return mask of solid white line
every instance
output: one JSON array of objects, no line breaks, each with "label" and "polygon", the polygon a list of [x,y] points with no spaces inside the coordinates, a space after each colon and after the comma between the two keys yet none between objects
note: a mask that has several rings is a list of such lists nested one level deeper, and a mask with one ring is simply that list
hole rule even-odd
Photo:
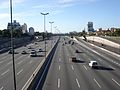
[{"label": "solid white line", "polygon": [[24,61],[21,61],[16,64],[20,64]]},{"label": "solid white line", "polygon": [[76,81],[79,88],[80,88],[80,85],[77,78],[76,77]]},{"label": "solid white line", "polygon": [[73,65],[72,64],[71,67],[73,71],[74,69]]},{"label": "solid white line", "polygon": [[0,89],[1,90],[3,90],[3,85]]},{"label": "solid white line", "polygon": [[95,78],[94,79],[94,80],[101,89],[101,87],[100,85]]},{"label": "solid white line", "polygon": [[119,87],[120,85],[117,81],[112,78],[113,82],[114,81]]},{"label": "solid white line", "polygon": [[2,76],[9,72],[9,69],[7,70],[3,73],[0,75]]},{"label": "solid white line", "polygon": [[60,64],[59,66],[59,71],[60,69]]},{"label": "solid white line", "polygon": [[84,65],[83,65],[86,70],[87,70],[87,67]]},{"label": "solid white line", "polygon": [[60,78],[58,78],[58,89],[60,86]]},{"label": "solid white line", "polygon": [[16,74],[18,75],[24,70],[22,69]]}]

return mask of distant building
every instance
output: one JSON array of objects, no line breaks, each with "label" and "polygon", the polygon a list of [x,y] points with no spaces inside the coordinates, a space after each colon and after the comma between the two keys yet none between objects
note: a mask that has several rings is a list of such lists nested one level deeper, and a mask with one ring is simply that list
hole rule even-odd
[{"label": "distant building", "polygon": [[88,32],[94,32],[93,23],[94,22],[88,22],[87,27],[88,25]]},{"label": "distant building", "polygon": [[[14,30],[17,30],[21,28],[21,25],[20,25],[18,21],[17,23],[15,19],[12,24]],[[7,28],[7,29],[11,29],[11,23],[8,23]]]},{"label": "distant building", "polygon": [[25,22],[23,26],[22,24],[22,30],[23,34],[26,33],[27,33],[27,24]]},{"label": "distant building", "polygon": [[34,35],[34,29],[35,28],[31,27],[29,29],[29,35]]}]

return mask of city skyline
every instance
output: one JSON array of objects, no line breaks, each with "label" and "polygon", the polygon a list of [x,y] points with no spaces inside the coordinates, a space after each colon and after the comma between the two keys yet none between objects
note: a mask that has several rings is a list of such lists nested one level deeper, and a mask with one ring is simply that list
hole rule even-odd
[{"label": "city skyline", "polygon": [[[89,21],[93,22],[94,29],[102,28],[119,27],[120,27],[120,13],[118,12],[120,9],[118,8],[120,4],[120,1],[118,0],[95,0],[33,0],[13,0],[13,20],[16,20],[22,24],[26,23],[28,27],[34,27],[35,31],[43,32],[43,16],[39,13],[44,12],[49,12],[49,15],[46,16],[46,29],[49,33],[50,32],[51,26],[49,22],[52,21],[54,22],[53,27],[53,32],[56,32],[54,27],[58,26],[57,27],[57,29],[64,33],[74,31],[80,32],[81,31],[85,28],[87,29],[87,24]],[[8,22],[10,22],[9,2],[9,0],[0,0],[0,29],[6,29],[7,27]]]}]

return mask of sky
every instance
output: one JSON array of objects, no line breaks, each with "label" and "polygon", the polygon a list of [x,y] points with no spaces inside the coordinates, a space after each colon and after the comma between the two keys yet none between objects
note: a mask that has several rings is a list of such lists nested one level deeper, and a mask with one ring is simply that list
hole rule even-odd
[{"label": "sky", "polygon": [[[32,27],[36,30],[35,31],[43,32],[44,30],[44,18],[42,14],[40,13],[50,13],[45,17],[46,19],[46,29],[49,33],[51,30],[51,26],[49,22],[54,22],[52,26],[52,31],[55,33],[61,32],[62,33],[66,33],[74,31],[79,32],[80,32],[85,28],[87,32],[87,24],[89,21],[93,22],[94,26],[94,29],[102,28],[105,29],[113,27],[115,27],[119,28],[120,26],[120,0],[12,0],[13,2],[13,20],[17,20],[22,26],[25,22],[26,23],[28,28],[31,27]],[[6,29],[7,27],[8,22],[10,22],[10,6],[9,4],[10,0],[0,0],[0,30]]]}]

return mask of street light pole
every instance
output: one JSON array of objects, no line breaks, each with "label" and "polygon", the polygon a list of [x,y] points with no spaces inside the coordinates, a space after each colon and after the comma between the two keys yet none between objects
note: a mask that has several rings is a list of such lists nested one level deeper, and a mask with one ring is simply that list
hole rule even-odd
[{"label": "street light pole", "polygon": [[13,70],[14,82],[14,90],[16,90],[16,81],[15,68],[15,64],[14,57],[14,53],[13,40],[13,30],[12,17],[12,0],[10,0],[10,12],[11,24],[11,46],[12,54],[13,66]]},{"label": "street light pole", "polygon": [[51,49],[52,47],[52,24],[55,22],[49,22],[51,25]]},{"label": "street light pole", "polygon": [[42,13],[40,14],[44,15],[44,35],[45,47],[45,60],[46,58],[46,42],[45,35],[46,31],[45,22],[45,16],[49,14],[50,13]]}]

